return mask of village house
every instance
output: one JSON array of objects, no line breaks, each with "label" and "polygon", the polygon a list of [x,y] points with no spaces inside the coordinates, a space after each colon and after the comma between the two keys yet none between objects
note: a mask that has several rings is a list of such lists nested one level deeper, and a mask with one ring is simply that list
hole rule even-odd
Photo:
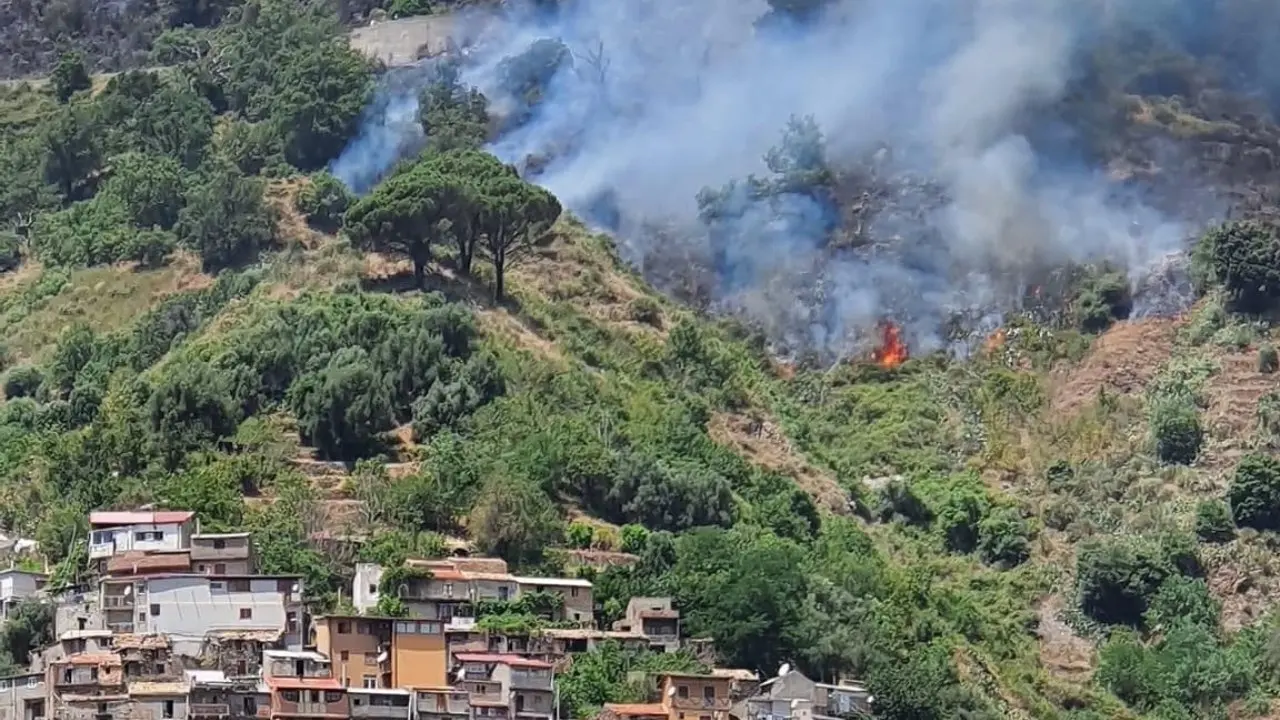
[{"label": "village house", "polygon": [[178,552],[188,550],[195,527],[194,518],[196,513],[189,511],[150,510],[134,511],[106,511],[90,513],[89,522],[90,527],[88,552],[91,568],[101,572],[105,571],[106,560],[127,553]]},{"label": "village house", "polygon": [[241,678],[229,677],[221,670],[186,670],[188,686],[188,715],[191,720],[249,720],[268,716],[270,712],[270,690],[256,678]]},{"label": "village house", "polygon": [[8,620],[20,602],[41,596],[48,577],[45,573],[27,571],[15,568],[0,571],[0,620]]},{"label": "village house", "polygon": [[455,658],[454,681],[456,685],[466,690],[477,717],[525,718],[529,720],[551,720],[554,712],[554,675],[551,663],[508,654],[474,653],[460,653]]},{"label": "village house", "polygon": [[340,615],[315,618],[312,630],[316,649],[330,658],[335,668],[335,675],[344,686],[352,688],[381,689],[440,686],[446,684],[449,662],[443,622],[408,618],[386,618]]},{"label": "village house", "polygon": [[407,689],[397,688],[362,688],[352,687],[347,690],[350,701],[350,717],[354,719],[375,718],[381,720],[409,720],[413,711],[412,703],[413,693]]},{"label": "village house", "polygon": [[198,533],[191,537],[190,557],[196,573],[223,576],[252,575],[257,571],[249,532],[214,534]]},{"label": "village house", "polygon": [[46,673],[46,683],[51,690],[49,704],[56,720],[94,720],[97,716],[117,713],[128,710],[128,699],[122,665],[118,656],[112,653],[99,652],[75,654],[49,663]]},{"label": "village house", "polygon": [[26,673],[0,677],[0,720],[38,720],[46,717],[46,696],[47,688],[45,675],[41,673]]},{"label": "village house", "polygon": [[448,686],[422,687],[413,689],[415,700],[415,711],[417,720],[470,720],[472,713],[468,694],[464,689]]},{"label": "village house", "polygon": [[667,673],[658,676],[659,698],[658,702],[635,704],[605,704],[602,715],[609,720],[729,720],[732,703],[730,691],[734,679],[727,674],[711,675],[676,673]]},{"label": "village house", "polygon": [[853,682],[829,684],[815,682],[797,670],[787,668],[783,673],[760,683],[757,693],[746,701],[745,720],[830,720],[871,715],[873,697],[864,686]]},{"label": "village house", "polygon": [[329,659],[322,654],[308,651],[281,651],[269,650],[264,653],[263,668],[263,679],[269,690],[269,718],[304,718],[316,720],[350,717],[350,703],[346,690],[333,675]]},{"label": "village house", "polygon": [[669,597],[635,597],[629,601],[623,618],[613,623],[613,630],[622,632],[637,633],[648,638],[650,647],[667,652],[674,652],[680,649],[680,614]]}]

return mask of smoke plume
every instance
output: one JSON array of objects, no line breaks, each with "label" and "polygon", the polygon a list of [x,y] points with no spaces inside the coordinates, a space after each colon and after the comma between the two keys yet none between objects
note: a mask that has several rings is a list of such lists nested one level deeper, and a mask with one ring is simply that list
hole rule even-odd
[{"label": "smoke plume", "polygon": [[[500,62],[546,37],[564,41],[573,55],[548,82],[531,116],[493,142],[489,150],[517,166],[538,157],[536,181],[554,192],[564,204],[616,232],[624,253],[655,279],[666,275],[662,257],[695,258],[712,269],[711,304],[752,318],[783,346],[840,354],[864,348],[879,320],[890,315],[905,326],[907,341],[924,351],[946,344],[941,328],[957,314],[972,318],[978,331],[1015,307],[1040,274],[1061,264],[1108,261],[1128,269],[1138,289],[1170,285],[1143,281],[1154,270],[1164,274],[1196,228],[1164,214],[1096,167],[1080,141],[1052,114],[1098,42],[1107,13],[1140,19],[1145,0],[833,0],[803,22],[774,12],[764,0],[564,0],[553,13],[511,6],[467,52],[464,79],[487,93],[498,110],[508,106],[499,77]],[[698,193],[749,177],[770,177],[764,158],[793,118],[812,116],[823,135],[826,162],[838,172],[838,204],[797,191],[760,198],[731,189],[725,196],[735,211],[711,224],[699,216]],[[414,122],[418,72],[411,71],[385,85],[358,138],[332,169],[353,188],[364,191],[421,137]],[[859,231],[847,243],[832,242],[834,225],[850,226],[849,206],[862,192],[874,207],[858,217]],[[1139,311],[1168,305],[1159,299],[1139,304]]]}]

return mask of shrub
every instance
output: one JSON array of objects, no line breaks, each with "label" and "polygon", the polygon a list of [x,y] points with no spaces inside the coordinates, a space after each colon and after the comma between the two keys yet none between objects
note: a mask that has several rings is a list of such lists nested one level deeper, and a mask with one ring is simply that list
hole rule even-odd
[{"label": "shrub", "polygon": [[1011,567],[1021,564],[1030,556],[1030,530],[1020,514],[1014,508],[997,508],[981,521],[978,528],[978,551],[983,560],[988,563]]},{"label": "shrub", "polygon": [[621,548],[623,552],[637,554],[643,552],[648,542],[649,532],[644,526],[636,524],[626,524],[621,529]]},{"label": "shrub", "polygon": [[1235,530],[1227,504],[1218,500],[1206,500],[1198,504],[1196,512],[1195,529],[1196,535],[1205,542],[1217,543],[1230,541],[1234,536]]},{"label": "shrub", "polygon": [[350,204],[354,201],[354,197],[344,184],[331,174],[323,171],[313,174],[310,183],[298,193],[295,204],[298,210],[305,215],[312,227],[334,233],[341,225],[343,216]]},{"label": "shrub", "polygon": [[42,384],[44,379],[41,371],[33,366],[23,366],[12,369],[6,376],[3,386],[5,397],[9,399],[34,396]]},{"label": "shrub", "polygon": [[1159,626],[1169,627],[1177,623],[1190,623],[1217,630],[1222,605],[1211,594],[1207,584],[1203,579],[1174,575],[1165,580],[1149,603],[1149,607],[1144,617],[1146,628],[1153,629]]},{"label": "shrub", "polygon": [[1191,464],[1196,458],[1203,442],[1203,431],[1197,410],[1190,398],[1182,396],[1157,397],[1154,401],[1150,416],[1150,428],[1156,454],[1161,461],[1170,464]]},{"label": "shrub", "polygon": [[874,506],[874,513],[880,522],[888,522],[895,519],[901,519],[913,525],[927,525],[933,520],[933,513],[917,495],[906,481],[893,479],[877,489]]},{"label": "shrub", "polygon": [[566,538],[570,547],[577,549],[586,549],[591,547],[592,542],[595,532],[593,527],[589,524],[578,522],[573,522],[568,525],[566,529]]},{"label": "shrub", "polygon": [[366,352],[360,347],[348,347],[336,352],[323,370],[304,375],[288,390],[303,438],[314,445],[324,458],[351,460],[373,454],[377,449],[377,436],[392,426],[393,410],[389,392],[384,379],[373,367]]},{"label": "shrub", "polygon": [[1128,280],[1121,272],[1104,270],[1090,276],[1083,282],[1074,304],[1077,321],[1081,329],[1087,332],[1101,332],[1117,320],[1127,319],[1132,311],[1133,299]]},{"label": "shrub", "polygon": [[5,231],[0,231],[0,272],[6,272],[16,269],[21,263],[21,239],[17,234]]},{"label": "shrub", "polygon": [[1273,345],[1268,343],[1263,345],[1259,348],[1258,355],[1258,366],[1259,372],[1271,374],[1280,369],[1280,354]]},{"label": "shrub", "polygon": [[1268,455],[1252,453],[1241,459],[1236,468],[1227,496],[1233,518],[1238,526],[1267,530],[1280,529],[1280,461]]},{"label": "shrub", "polygon": [[1173,536],[1159,539],[1126,537],[1087,542],[1077,553],[1077,580],[1081,609],[1087,616],[1104,623],[1139,626],[1152,598],[1165,580],[1174,574],[1197,575],[1200,570],[1193,543],[1189,539]]},{"label": "shrub", "polygon": [[656,327],[662,327],[662,309],[658,302],[649,296],[640,296],[631,301],[629,308],[631,319],[637,322],[647,324]]},{"label": "shrub", "polygon": [[985,517],[990,507],[988,499],[982,489],[968,486],[954,487],[937,511],[937,524],[949,549],[955,552],[968,553],[976,549],[979,537],[979,525]]},{"label": "shrub", "polygon": [[1268,310],[1280,294],[1280,239],[1274,226],[1260,221],[1246,220],[1229,222],[1210,230],[1202,237],[1195,250],[1193,258],[1193,269],[1201,284],[1215,283],[1222,285],[1233,308],[1242,312],[1259,313]]},{"label": "shrub", "polygon": [[60,102],[67,102],[74,93],[91,88],[91,80],[86,65],[84,56],[77,52],[70,52],[62,55],[52,73],[50,80],[55,95]]}]

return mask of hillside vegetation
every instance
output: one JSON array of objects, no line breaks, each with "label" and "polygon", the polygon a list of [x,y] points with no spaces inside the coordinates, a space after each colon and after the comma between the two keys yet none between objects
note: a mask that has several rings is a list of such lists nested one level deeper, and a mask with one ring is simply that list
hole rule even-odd
[{"label": "hillside vegetation", "polygon": [[[1093,89],[1062,107],[1115,172],[1149,171],[1158,147],[1227,149],[1195,156],[1200,170],[1234,192],[1236,220],[1207,231],[1186,261],[1196,300],[1176,313],[1132,318],[1136,291],[1122,270],[1103,264],[1063,268],[1035,299],[1001,314],[999,330],[965,337],[971,352],[873,356],[777,358],[769,328],[695,309],[657,291],[623,261],[612,238],[590,231],[552,196],[482,149],[508,122],[446,62],[421,95],[419,117],[427,143],[357,199],[325,169],[356,134],[378,78],[375,67],[347,46],[335,8],[278,0],[220,6],[202,31],[169,36],[176,61],[161,71],[123,72],[93,86],[85,59],[66,54],[45,84],[0,89],[0,365],[0,528],[37,539],[60,587],[84,577],[87,510],[148,504],[195,509],[207,530],[252,529],[263,571],[301,573],[316,612],[338,608],[355,560],[395,565],[406,556],[439,556],[462,539],[527,571],[565,571],[575,549],[633,554],[635,564],[576,569],[593,580],[606,624],[619,617],[631,596],[673,595],[690,636],[712,636],[722,664],[773,673],[786,661],[815,677],[858,676],[870,684],[878,718],[1266,718],[1280,690],[1276,530],[1280,529],[1280,395],[1273,319],[1280,287],[1280,232],[1269,220],[1274,164],[1260,159],[1280,135],[1267,116],[1229,113],[1230,86],[1184,95],[1154,81],[1208,82],[1207,63],[1102,64]],[[810,193],[844,204],[845,171],[830,166],[820,128],[801,118],[780,132],[767,177],[743,181],[760,198]],[[563,701],[567,713],[587,718],[601,702],[627,699],[604,649],[577,661]],[[534,112],[558,49],[537,44],[503,75]],[[698,196],[710,226],[731,216],[732,187]],[[28,642],[0,633],[7,662],[23,664]],[[87,17],[86,53],[115,26]]]}]

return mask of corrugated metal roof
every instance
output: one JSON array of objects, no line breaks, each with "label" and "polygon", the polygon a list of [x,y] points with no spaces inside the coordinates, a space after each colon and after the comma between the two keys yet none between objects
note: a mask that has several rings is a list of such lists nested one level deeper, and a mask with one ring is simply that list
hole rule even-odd
[{"label": "corrugated metal roof", "polygon": [[459,662],[468,663],[501,664],[518,667],[549,669],[553,667],[551,663],[534,660],[522,656],[511,654],[483,653],[459,653],[454,656]]},{"label": "corrugated metal roof", "polygon": [[144,524],[179,524],[187,522],[194,518],[195,513],[191,511],[161,511],[99,511],[90,513],[89,519],[91,526],[110,526]]}]

